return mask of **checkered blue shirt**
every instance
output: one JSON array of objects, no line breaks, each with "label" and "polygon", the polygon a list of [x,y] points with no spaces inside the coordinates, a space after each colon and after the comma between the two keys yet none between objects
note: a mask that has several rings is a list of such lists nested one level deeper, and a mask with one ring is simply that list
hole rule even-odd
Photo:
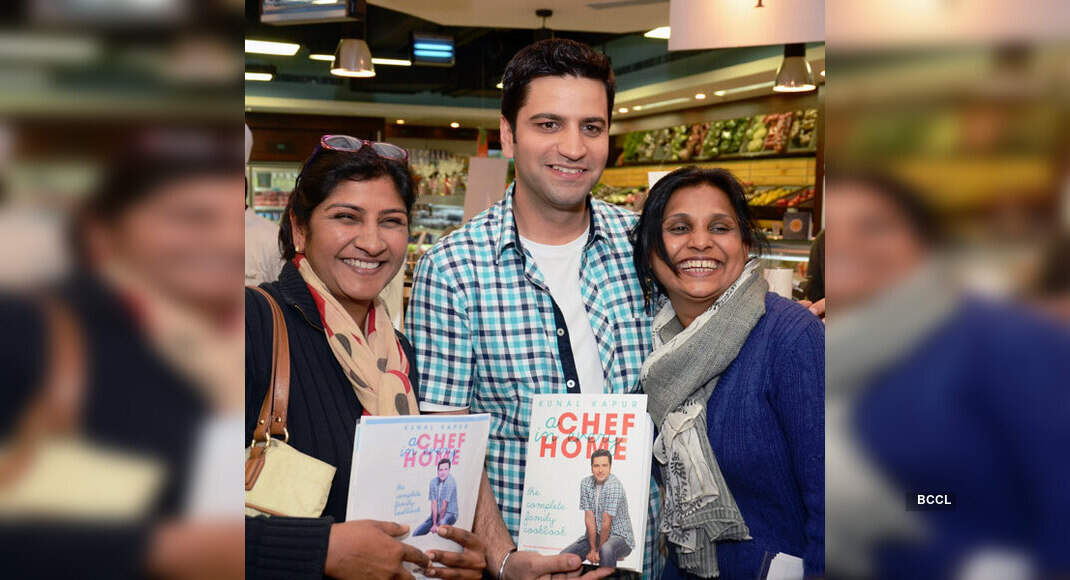
[{"label": "checkered blue shirt", "polygon": [[[513,185],[501,200],[432,247],[417,264],[406,323],[406,334],[416,350],[421,402],[468,408],[474,413],[490,413],[492,418],[485,468],[507,527],[516,540],[519,526],[532,395],[567,393],[564,358],[573,359],[560,348],[555,306],[547,286],[530,253],[521,246],[513,214]],[[616,394],[640,392],[639,375],[644,358],[652,351],[651,317],[645,312],[641,288],[634,270],[628,232],[638,219],[633,213],[592,198],[590,202],[592,221],[583,253],[580,272],[581,293],[596,340],[604,374],[604,391]],[[659,577],[661,560],[655,557],[656,518],[660,497],[652,478],[643,577]]]},{"label": "checkered blue shirt", "polygon": [[593,512],[596,529],[601,529],[602,513],[608,513],[611,517],[610,536],[617,536],[623,538],[629,548],[634,548],[634,540],[628,508],[627,499],[623,485],[615,475],[610,474],[599,491],[593,475],[587,476],[581,481],[579,509]]}]

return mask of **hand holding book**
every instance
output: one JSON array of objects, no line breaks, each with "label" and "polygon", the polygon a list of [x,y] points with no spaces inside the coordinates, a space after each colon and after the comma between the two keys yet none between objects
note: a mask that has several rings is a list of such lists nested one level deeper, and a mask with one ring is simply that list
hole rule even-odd
[{"label": "hand holding book", "polygon": [[422,568],[430,567],[430,558],[415,547],[400,542],[397,538],[406,535],[409,527],[391,522],[371,520],[357,520],[332,525],[324,573],[330,577],[342,579],[350,578],[385,579],[412,577],[404,568],[402,562],[410,562]]}]

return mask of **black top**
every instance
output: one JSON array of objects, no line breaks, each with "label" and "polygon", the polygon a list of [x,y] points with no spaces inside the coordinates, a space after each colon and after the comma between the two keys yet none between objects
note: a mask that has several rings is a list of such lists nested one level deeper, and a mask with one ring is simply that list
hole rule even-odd
[{"label": "black top", "polygon": [[[246,578],[322,578],[331,523],[345,521],[355,426],[364,409],[326,340],[319,312],[305,282],[294,265],[287,262],[277,281],[260,285],[280,304],[287,325],[291,362],[290,390],[287,425],[290,445],[300,451],[334,466],[336,471],[322,518],[246,517]],[[250,441],[270,379],[273,328],[270,308],[263,296],[251,289],[246,289],[246,445]],[[410,364],[410,380],[414,389],[418,388],[414,351],[404,336],[397,333]]]},{"label": "black top", "polygon": [[[185,505],[195,438],[202,420],[209,415],[207,403],[198,391],[161,359],[138,327],[132,312],[108,289],[89,274],[75,275],[58,289],[58,297],[68,305],[85,339],[85,358],[88,365],[80,424],[81,432],[92,444],[119,449],[162,462],[167,475],[153,506],[140,522],[123,524],[0,523],[0,561],[4,562],[5,577],[62,578],[84,576],[90,569],[95,577],[122,578],[141,577],[152,528],[161,521],[180,516]],[[18,297],[0,297],[0,412],[0,442],[10,436],[31,395],[43,386],[43,372],[51,346],[45,315],[38,303]]]}]

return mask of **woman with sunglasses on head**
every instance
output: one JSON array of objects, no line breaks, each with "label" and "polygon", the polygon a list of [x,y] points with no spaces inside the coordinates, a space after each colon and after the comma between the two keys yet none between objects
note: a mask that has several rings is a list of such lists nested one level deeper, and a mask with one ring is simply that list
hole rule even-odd
[{"label": "woman with sunglasses on head", "polygon": [[[300,172],[280,229],[280,245],[286,263],[277,281],[261,285],[281,307],[289,336],[290,374],[287,432],[289,446],[336,468],[324,510],[319,518],[255,517],[246,518],[246,578],[271,577],[302,578],[410,578],[402,563],[430,568],[429,556],[398,540],[408,529],[393,522],[345,521],[355,426],[360,416],[417,414],[415,363],[411,344],[391,326],[389,314],[378,295],[405,263],[411,210],[415,196],[405,150],[393,145],[328,134]],[[246,440],[253,440],[261,406],[271,382],[273,321],[269,303],[257,290],[246,289]],[[450,568],[435,568],[431,576],[480,579],[484,567],[483,548],[471,533],[446,525],[442,532],[465,548],[462,554],[432,551],[433,560]]]},{"label": "woman with sunglasses on head", "polygon": [[635,267],[652,304],[664,302],[653,320],[654,350],[644,363],[640,377],[652,416],[660,431],[653,450],[665,484],[665,502],[659,524],[673,550],[662,579],[719,578],[732,579],[759,578],[769,557],[799,557],[806,578],[824,575],[824,401],[824,331],[822,323],[802,306],[769,291],[756,255],[764,241],[754,222],[739,181],[727,171],[686,167],[670,173],[653,186],[633,234]]}]

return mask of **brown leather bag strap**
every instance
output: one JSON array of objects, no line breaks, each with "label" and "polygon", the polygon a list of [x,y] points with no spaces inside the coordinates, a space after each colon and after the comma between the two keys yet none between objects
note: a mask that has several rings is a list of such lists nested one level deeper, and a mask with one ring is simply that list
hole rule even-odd
[{"label": "brown leather bag strap", "polygon": [[288,334],[284,317],[279,305],[269,293],[258,287],[251,288],[266,298],[272,313],[273,327],[272,366],[270,385],[261,407],[257,425],[254,431],[254,442],[266,442],[269,435],[288,439],[288,433],[286,429],[290,379],[290,360]]},{"label": "brown leather bag strap", "polygon": [[52,436],[72,435],[79,430],[87,385],[88,370],[85,338],[70,306],[55,297],[47,296],[41,302],[47,332],[48,346],[47,364],[41,386],[21,415],[8,448],[8,452],[0,462],[0,486],[8,484],[18,478],[27,468],[38,445],[44,440]]}]

